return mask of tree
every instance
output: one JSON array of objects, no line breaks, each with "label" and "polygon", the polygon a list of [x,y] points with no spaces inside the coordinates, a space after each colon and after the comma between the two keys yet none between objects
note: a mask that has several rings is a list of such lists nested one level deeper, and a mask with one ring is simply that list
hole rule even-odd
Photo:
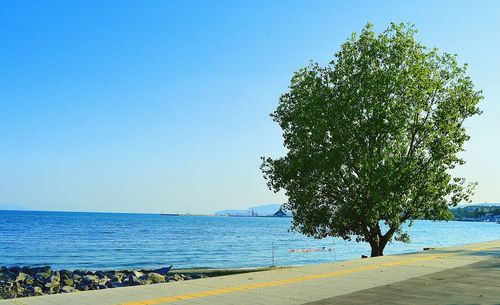
[{"label": "tree", "polygon": [[473,83],[466,73],[467,65],[459,65],[454,55],[427,48],[415,40],[416,29],[413,25],[393,24],[377,36],[368,23],[358,37],[355,33],[341,47],[334,60],[324,67],[312,63],[294,74],[288,92],[281,96],[277,108],[271,115],[283,130],[284,145],[287,150],[286,156],[275,159],[264,157],[261,167],[270,189],[276,192],[284,190],[288,200],[283,206],[293,213],[292,229],[320,239],[329,236],[370,243],[372,256],[382,256],[386,245],[393,240],[408,242],[410,237],[402,229],[402,224],[413,219],[449,220],[452,216],[447,207],[470,200],[475,184],[466,184],[464,178],[452,177],[450,170],[466,162],[458,156],[468,138],[464,125],[466,119],[481,112],[477,106],[483,92],[475,90]]}]

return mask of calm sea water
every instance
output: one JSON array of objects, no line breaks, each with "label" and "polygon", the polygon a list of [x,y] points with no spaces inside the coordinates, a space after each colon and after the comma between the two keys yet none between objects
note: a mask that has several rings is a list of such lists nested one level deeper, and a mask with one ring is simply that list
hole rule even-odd
[{"label": "calm sea water", "polygon": [[[50,265],[54,268],[83,269],[153,268],[172,264],[175,268],[194,267],[212,267],[217,268],[267,266],[272,265],[273,245],[276,265],[296,265],[353,259],[369,253],[369,245],[335,239],[317,240],[288,232],[291,220],[287,218],[243,218],[221,217],[168,216],[141,214],[82,213],[64,212],[0,211],[0,265]],[[419,251],[424,247],[441,246],[454,246],[500,238],[500,224],[490,223],[416,221],[410,229],[412,240],[410,244],[394,243],[387,246],[385,254]],[[332,248],[332,252],[289,252],[293,249],[316,248],[320,247]]]}]

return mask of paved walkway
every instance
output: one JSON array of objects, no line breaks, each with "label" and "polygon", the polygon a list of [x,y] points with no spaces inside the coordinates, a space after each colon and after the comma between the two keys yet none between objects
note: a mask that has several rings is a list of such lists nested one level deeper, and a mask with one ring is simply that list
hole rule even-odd
[{"label": "paved walkway", "polygon": [[[171,283],[44,296],[0,301],[0,305],[14,304],[23,305],[75,304],[80,305],[98,304],[102,305],[189,304],[215,304],[219,305],[232,304],[265,304],[278,305],[301,304],[318,301],[312,304],[406,304],[424,304],[428,303],[453,304],[459,303],[500,304],[500,276],[498,270],[500,251],[500,240],[490,242],[471,244],[463,247],[443,248],[418,253],[397,255],[307,266]],[[424,288],[425,283],[431,288]]]},{"label": "paved walkway", "polygon": [[306,305],[322,305],[339,304],[346,305],[369,304],[385,304],[389,305],[394,304],[404,305],[423,304],[500,304],[500,256],[480,262],[435,273],[391,284],[381,286],[309,303]]}]

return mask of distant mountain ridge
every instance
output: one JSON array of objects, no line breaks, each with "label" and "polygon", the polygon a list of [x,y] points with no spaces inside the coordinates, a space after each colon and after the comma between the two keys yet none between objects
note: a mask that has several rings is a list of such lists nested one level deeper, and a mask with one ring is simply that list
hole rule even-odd
[{"label": "distant mountain ridge", "polygon": [[500,206],[500,203],[496,203],[492,202],[492,203],[485,202],[483,203],[469,203],[471,204],[458,205],[457,208],[459,207],[463,207],[480,206]]},{"label": "distant mountain ridge", "polygon": [[455,220],[474,221],[479,221],[496,222],[500,221],[500,204],[496,203],[482,203],[484,204],[464,205],[455,207],[450,209],[450,211],[453,215]]},{"label": "distant mountain ridge", "polygon": [[215,212],[215,215],[222,216],[268,216],[272,215],[276,212],[281,208],[281,204],[265,204],[267,205],[263,205],[247,208],[249,209],[241,210],[231,210],[229,209]]},{"label": "distant mountain ridge", "polygon": [[[261,205],[240,210],[234,209],[228,209],[215,212],[214,215],[221,216],[229,216],[227,215],[236,216],[252,216],[252,210],[253,212],[253,216],[268,216],[272,215],[276,212],[281,208],[281,204],[264,204],[266,205]],[[495,206],[500,206],[500,203],[472,203],[470,204],[460,205],[454,208],[476,207]],[[291,216],[291,213],[289,211],[285,211],[288,216]]]}]

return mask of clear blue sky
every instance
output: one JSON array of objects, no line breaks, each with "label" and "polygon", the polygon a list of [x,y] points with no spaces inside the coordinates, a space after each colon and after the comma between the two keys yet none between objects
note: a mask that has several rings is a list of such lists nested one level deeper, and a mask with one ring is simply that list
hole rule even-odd
[{"label": "clear blue sky", "polygon": [[280,130],[267,115],[276,107],[280,93],[286,92],[292,73],[312,60],[325,65],[352,31],[358,31],[370,20],[380,32],[391,22],[413,22],[420,30],[418,38],[426,45],[459,54],[460,61],[470,63],[469,73],[478,87],[484,90],[483,116],[468,123],[472,138],[464,155],[468,163],[456,172],[479,184],[474,201],[500,201],[499,179],[500,167],[500,81],[500,1],[389,1],[379,4],[372,1],[37,1],[4,0],[0,2],[0,207],[11,205],[40,210],[168,212],[191,212],[206,213],[226,208],[241,208],[266,203],[282,202],[285,197],[268,191],[259,169],[261,155],[277,157],[283,153]]}]

